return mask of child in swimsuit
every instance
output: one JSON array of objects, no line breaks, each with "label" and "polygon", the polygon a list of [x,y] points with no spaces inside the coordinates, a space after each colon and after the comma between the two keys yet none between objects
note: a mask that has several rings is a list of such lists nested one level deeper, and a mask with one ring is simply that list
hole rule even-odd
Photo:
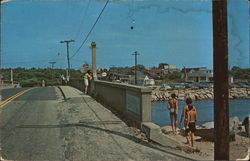
[{"label": "child in swimsuit", "polygon": [[173,133],[175,134],[177,133],[176,128],[177,130],[177,126],[178,120],[177,122],[178,108],[178,100],[176,98],[176,94],[172,93],[174,94],[171,94],[171,99],[168,101],[170,113],[171,124]]},{"label": "child in swimsuit", "polygon": [[192,104],[192,100],[189,96],[186,100],[186,104],[188,105],[184,106],[184,107],[182,111],[181,120],[180,118],[179,126],[182,126],[182,122],[184,119],[185,134],[186,140],[187,140],[186,144],[189,144],[189,140],[190,140],[188,137],[188,128],[186,128],[187,126],[188,114],[188,110],[189,112],[188,106],[191,105],[193,106],[192,110],[196,111],[196,109]]}]

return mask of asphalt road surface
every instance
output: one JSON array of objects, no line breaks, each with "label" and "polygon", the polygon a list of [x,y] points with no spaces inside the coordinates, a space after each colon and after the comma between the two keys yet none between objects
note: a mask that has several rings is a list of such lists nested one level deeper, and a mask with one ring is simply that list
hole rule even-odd
[{"label": "asphalt road surface", "polygon": [[[164,149],[164,148],[143,142],[137,138],[131,129],[113,114],[90,97],[85,95],[64,101],[59,89],[55,87],[47,87],[43,88],[34,88],[16,98],[0,108],[0,125],[1,147],[0,155],[7,160],[97,160],[185,160],[190,160],[190,158],[179,152]],[[2,92],[3,98],[5,99],[19,92],[28,89],[9,89]]]},{"label": "asphalt road surface", "polygon": [[[53,124],[56,125],[58,124],[56,107],[58,103],[57,96],[54,87],[49,87],[47,88],[37,88],[33,89],[17,98],[1,108],[0,118],[1,136],[1,154],[3,158],[10,160],[63,160],[63,150],[62,143],[60,139],[60,128],[52,128],[47,125]],[[15,94],[25,89],[21,88],[17,89],[11,89],[2,91],[3,101],[10,96]]]}]

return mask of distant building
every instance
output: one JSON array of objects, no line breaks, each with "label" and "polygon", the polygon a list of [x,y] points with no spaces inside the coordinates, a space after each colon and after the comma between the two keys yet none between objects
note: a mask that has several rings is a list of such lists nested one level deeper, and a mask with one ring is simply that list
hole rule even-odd
[{"label": "distant building", "polygon": [[153,67],[155,68],[150,68],[147,73],[148,73],[149,76],[156,77],[158,76],[159,78],[163,73],[164,69],[157,68]]},{"label": "distant building", "polygon": [[177,67],[173,65],[165,65],[163,70],[163,74],[166,74],[164,75],[172,73],[176,71],[179,71],[179,69],[177,69]]},{"label": "distant building", "polygon": [[[144,82],[145,74],[143,72],[137,71],[137,85],[141,85],[142,86]],[[131,84],[135,84],[135,76],[134,72],[131,72],[129,76],[128,83]]]},{"label": "distant building", "polygon": [[80,67],[81,74],[82,73],[86,73],[88,70],[92,70],[92,66],[86,63],[84,64]]},{"label": "distant building", "polygon": [[[111,81],[118,82],[118,81],[122,83],[131,84],[135,84],[135,75],[134,71],[128,71],[130,72],[125,73],[127,72],[122,73],[110,72],[110,78],[109,78]],[[144,86],[153,85],[155,84],[154,79],[153,79],[146,75],[142,72],[141,71],[137,71],[137,85]],[[117,71],[116,68],[115,70]]]},{"label": "distant building", "polygon": [[157,76],[161,76],[165,75],[170,74],[176,71],[180,71],[176,66],[167,64],[168,63],[160,63],[158,68],[154,67],[150,69],[149,68],[148,74],[151,76],[155,77]]},{"label": "distant building", "polygon": [[[151,78],[143,73],[144,72],[137,71],[137,85],[143,86],[146,85],[153,85],[155,84],[154,79]],[[133,73],[129,73],[132,74],[127,76],[129,76],[128,79],[128,84],[135,84],[135,74]]]},{"label": "distant building", "polygon": [[150,78],[146,75],[144,79],[143,85],[145,86],[149,86],[152,85],[150,86],[155,85],[155,83],[154,79]]},{"label": "distant building", "polygon": [[130,71],[130,68],[126,67],[111,67],[109,70],[109,72],[121,72],[126,73]]},{"label": "distant building", "polygon": [[181,76],[185,83],[186,82],[191,82],[189,83],[196,82],[212,82],[213,80],[213,71],[209,69],[208,69],[205,67],[199,67],[197,68],[183,68],[181,72],[182,72],[182,76]]}]

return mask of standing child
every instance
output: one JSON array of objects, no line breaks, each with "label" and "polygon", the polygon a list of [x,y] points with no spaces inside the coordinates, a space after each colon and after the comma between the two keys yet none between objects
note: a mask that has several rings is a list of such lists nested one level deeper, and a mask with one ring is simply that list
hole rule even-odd
[{"label": "standing child", "polygon": [[173,133],[175,134],[177,133],[176,128],[177,130],[177,126],[178,120],[177,122],[178,110],[178,100],[176,98],[176,94],[174,93],[172,94],[171,95],[171,99],[168,101],[170,113],[171,124]]},{"label": "standing child", "polygon": [[188,105],[188,117],[187,122],[186,129],[188,129],[188,134],[191,139],[191,145],[193,148],[194,144],[194,134],[196,130],[196,123],[195,125],[197,118],[197,111],[192,109],[194,108],[193,105],[189,104],[191,105]]},{"label": "standing child", "polygon": [[185,134],[186,140],[187,140],[186,144],[187,144],[191,143],[189,142],[188,133],[187,123],[188,119],[188,114],[189,110],[188,106],[192,105],[193,109],[192,107],[192,110],[196,111],[196,109],[192,104],[192,100],[189,96],[186,100],[186,103],[187,105],[183,107],[181,118],[179,124],[180,127],[182,125],[182,121],[184,120]]}]

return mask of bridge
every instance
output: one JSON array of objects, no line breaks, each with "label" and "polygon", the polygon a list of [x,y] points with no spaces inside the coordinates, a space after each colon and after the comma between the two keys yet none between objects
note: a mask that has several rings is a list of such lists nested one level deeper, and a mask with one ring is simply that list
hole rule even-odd
[{"label": "bridge", "polygon": [[[0,79],[0,89],[11,88],[13,88],[20,87],[20,86],[19,82],[13,81],[1,81]],[[1,74],[0,76],[1,78]]]},{"label": "bridge", "polygon": [[[120,117],[122,112],[124,118],[127,118],[129,124],[138,125],[143,121],[148,121],[150,118],[148,111],[151,107],[145,104],[150,90],[131,86],[118,86],[116,83],[98,82],[91,87],[92,92],[96,94],[96,97],[106,103],[105,107],[94,99],[76,88],[70,86],[48,87],[20,88],[10,88],[1,90],[2,98],[0,106],[1,150],[1,157],[7,160],[194,160],[203,158],[194,158],[191,154],[185,153],[179,153],[182,151],[171,148],[164,147],[141,138],[141,134],[139,130],[128,125]],[[111,88],[109,94],[113,96],[113,99],[106,100],[104,88]],[[138,101],[141,106],[136,106],[126,103],[126,100],[131,101]],[[112,113],[112,106],[115,107],[119,114]],[[130,110],[124,110],[127,106]],[[99,94],[96,93],[99,89]]]}]

